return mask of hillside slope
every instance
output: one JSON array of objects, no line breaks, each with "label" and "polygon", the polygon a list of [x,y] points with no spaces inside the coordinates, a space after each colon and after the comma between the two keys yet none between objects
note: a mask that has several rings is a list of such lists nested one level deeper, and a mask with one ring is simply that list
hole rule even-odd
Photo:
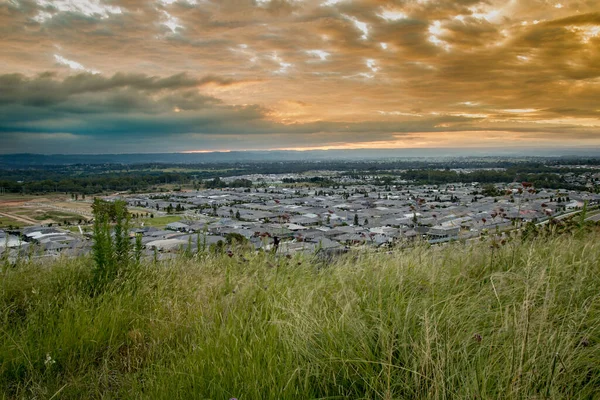
[{"label": "hillside slope", "polygon": [[184,399],[425,398],[596,398],[600,397],[600,238],[595,234],[584,238],[565,236],[521,243],[512,241],[496,249],[485,242],[467,246],[458,244],[438,248],[421,247],[390,253],[354,253],[327,265],[309,257],[279,258],[262,254],[241,254],[185,258],[144,266],[137,276],[92,297],[89,291],[91,259],[62,259],[44,266],[23,263],[16,268],[3,266],[0,275],[0,388],[2,398],[113,398]]}]

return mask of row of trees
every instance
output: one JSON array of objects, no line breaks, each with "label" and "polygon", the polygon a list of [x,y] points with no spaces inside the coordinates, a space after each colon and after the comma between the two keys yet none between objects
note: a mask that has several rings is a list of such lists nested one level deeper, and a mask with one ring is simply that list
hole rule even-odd
[{"label": "row of trees", "polygon": [[247,179],[236,179],[233,181],[228,183],[224,181],[219,177],[214,178],[214,179],[204,182],[204,187],[209,189],[222,188],[252,188],[253,185],[251,181]]},{"label": "row of trees", "polygon": [[[583,186],[571,184],[565,181],[562,174],[554,172],[524,172],[517,168],[510,168],[505,170],[478,170],[468,173],[463,173],[450,170],[427,169],[421,170],[409,170],[399,174],[400,178],[416,182],[422,184],[435,184],[468,183],[477,182],[485,184],[496,183],[518,182],[525,181],[531,182],[536,187],[540,187],[552,189],[588,190]],[[485,188],[490,189],[493,193],[493,186],[486,185]]]},{"label": "row of trees", "polygon": [[149,189],[150,187],[162,184],[180,184],[190,179],[184,175],[171,173],[164,173],[156,175],[142,174],[110,174],[113,176],[98,175],[57,179],[37,180],[30,180],[33,175],[30,171],[25,178],[21,177],[17,180],[10,180],[4,179],[0,180],[0,186],[8,193],[23,193],[28,194],[57,192],[66,193],[76,193],[84,195],[101,193],[107,191],[140,191]]}]

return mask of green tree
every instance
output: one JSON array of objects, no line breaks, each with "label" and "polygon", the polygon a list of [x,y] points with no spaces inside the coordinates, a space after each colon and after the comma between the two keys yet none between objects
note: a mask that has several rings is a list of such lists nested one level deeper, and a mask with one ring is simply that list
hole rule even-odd
[{"label": "green tree", "polygon": [[130,216],[127,210],[126,203],[120,200],[113,202],[109,202],[95,198],[92,207],[94,217],[93,236],[94,245],[93,243],[92,252],[94,261],[93,276],[93,286],[95,291],[100,291],[108,284],[125,275],[131,263],[131,243],[129,239],[129,226]]}]

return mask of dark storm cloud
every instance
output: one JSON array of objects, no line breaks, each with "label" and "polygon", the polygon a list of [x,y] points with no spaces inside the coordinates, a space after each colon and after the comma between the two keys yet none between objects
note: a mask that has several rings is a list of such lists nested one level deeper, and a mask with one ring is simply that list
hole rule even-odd
[{"label": "dark storm cloud", "polygon": [[0,144],[43,147],[45,143],[82,139],[94,144],[127,141],[134,137],[139,145],[157,146],[161,137],[177,138],[166,145],[176,149],[214,147],[313,145],[336,143],[392,142],[401,138],[417,143],[420,134],[444,132],[442,140],[455,131],[456,145],[478,140],[506,135],[507,140],[530,140],[532,132],[547,141],[600,140],[598,136],[600,104],[600,18],[597,2],[532,0],[511,2],[497,0],[423,1],[345,0],[340,1],[310,0],[135,1],[131,0],[13,0],[0,3],[0,133]]}]

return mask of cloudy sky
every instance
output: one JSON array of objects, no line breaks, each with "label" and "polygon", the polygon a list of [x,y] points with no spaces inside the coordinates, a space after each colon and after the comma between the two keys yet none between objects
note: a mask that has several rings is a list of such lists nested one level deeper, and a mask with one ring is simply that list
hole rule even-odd
[{"label": "cloudy sky", "polygon": [[600,146],[600,0],[221,0],[0,0],[0,153],[101,153],[276,149],[314,149],[448,147],[521,147]]}]

